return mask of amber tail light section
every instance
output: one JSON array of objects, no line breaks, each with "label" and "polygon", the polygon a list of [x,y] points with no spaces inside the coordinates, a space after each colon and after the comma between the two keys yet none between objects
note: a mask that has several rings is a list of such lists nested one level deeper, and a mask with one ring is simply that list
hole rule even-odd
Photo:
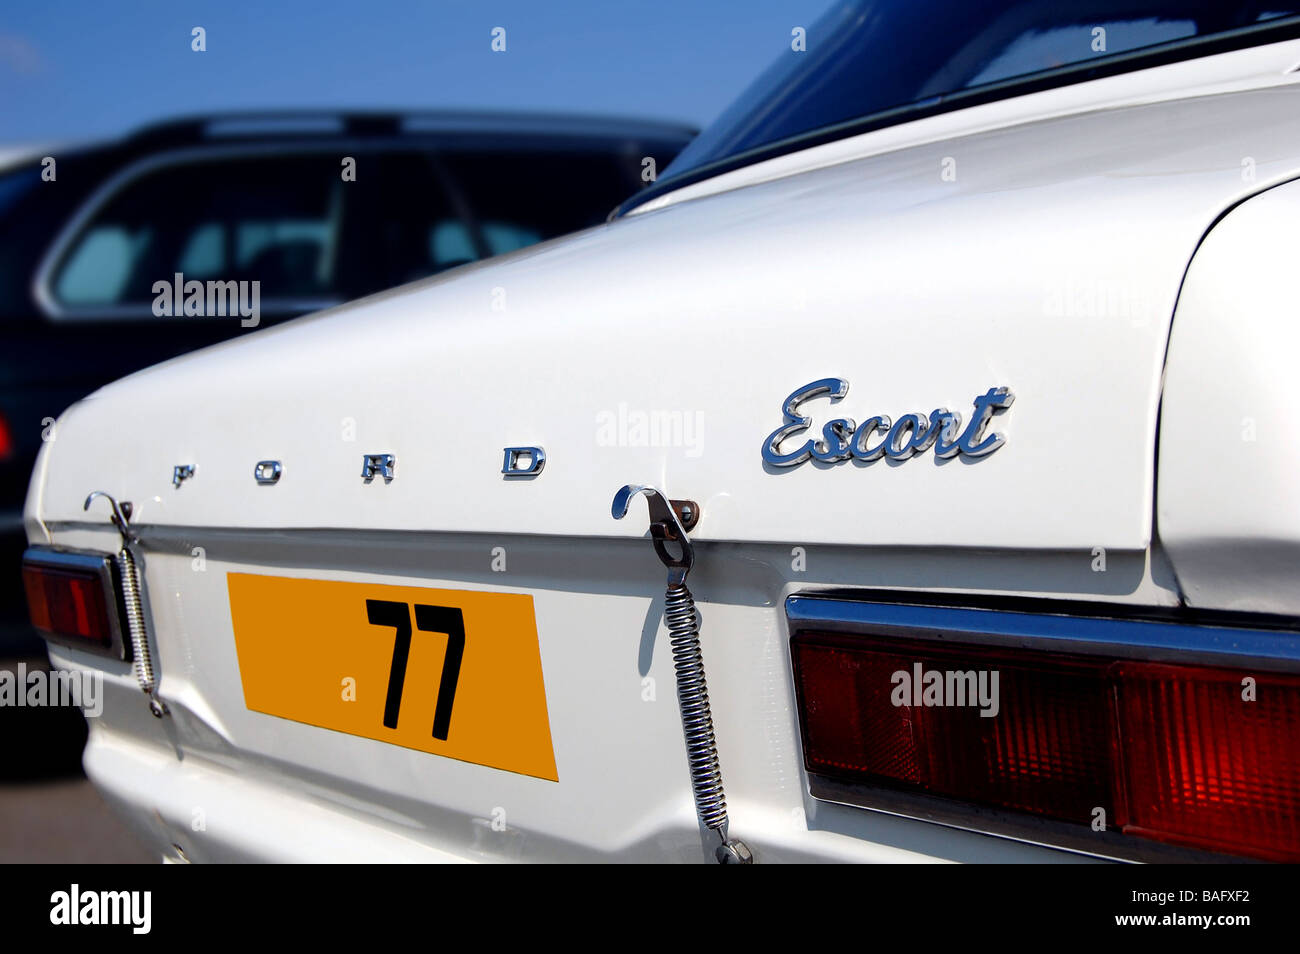
[{"label": "amber tail light section", "polygon": [[[840,633],[797,632],[791,643],[806,767],[815,776],[1061,822],[1088,834],[1103,807],[1108,831],[1122,833],[1124,841],[1150,841],[1204,851],[1275,861],[1300,861],[1300,676],[1245,668],[1146,662],[1028,648]],[[1114,854],[1114,840],[1101,853]]]},{"label": "amber tail light section", "polygon": [[1118,745],[1123,755],[1126,813],[1123,821],[1127,834],[1281,861],[1300,861],[1300,677],[1170,665],[1121,662],[1109,672],[1117,695]]},{"label": "amber tail light section", "polygon": [[32,624],[46,639],[106,655],[123,656],[122,619],[116,582],[116,568],[111,557],[102,554],[75,552],[33,546],[24,552],[22,575]]}]

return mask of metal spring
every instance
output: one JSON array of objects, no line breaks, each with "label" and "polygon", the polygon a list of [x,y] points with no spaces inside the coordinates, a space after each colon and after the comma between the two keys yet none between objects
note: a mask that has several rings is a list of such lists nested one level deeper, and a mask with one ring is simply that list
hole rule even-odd
[{"label": "metal spring", "polygon": [[698,816],[706,827],[719,833],[726,843],[728,818],[700,643],[697,613],[693,597],[684,582],[670,582],[667,591],[665,610],[676,674],[677,689],[694,798]]},{"label": "metal spring", "polygon": [[147,637],[136,566],[133,554],[124,546],[116,558],[121,582],[128,630],[131,641],[135,674],[141,688],[150,698],[150,711],[160,719],[167,711],[166,706],[158,699],[154,670]]}]

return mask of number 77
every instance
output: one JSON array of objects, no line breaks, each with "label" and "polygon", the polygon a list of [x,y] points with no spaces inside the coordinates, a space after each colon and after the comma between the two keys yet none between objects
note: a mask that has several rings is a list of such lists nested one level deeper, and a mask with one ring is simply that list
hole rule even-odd
[{"label": "number 77", "polygon": [[[432,737],[446,742],[458,681],[465,641],[463,614],[459,608],[419,604],[414,604],[416,627],[421,631],[446,634],[448,638],[433,721]],[[396,630],[383,722],[387,728],[396,729],[398,720],[412,635],[410,615],[407,604],[393,601],[366,600],[368,620],[372,625],[391,626]]]}]

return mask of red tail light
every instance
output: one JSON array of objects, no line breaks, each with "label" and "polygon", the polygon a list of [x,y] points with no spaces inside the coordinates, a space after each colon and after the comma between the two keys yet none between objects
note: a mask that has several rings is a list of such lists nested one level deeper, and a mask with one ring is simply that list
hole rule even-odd
[{"label": "red tail light", "polygon": [[119,654],[123,643],[112,558],[104,555],[66,552],[34,547],[24,553],[22,573],[32,623],[46,638],[103,653]]},{"label": "red tail light", "polygon": [[[1074,823],[1087,833],[1102,808],[1108,830],[1182,846],[1274,860],[1300,860],[1300,676],[1142,662],[935,641],[800,633],[791,641],[808,772],[844,782],[869,784]],[[921,695],[907,696],[919,676]]]},{"label": "red tail light", "polygon": [[[805,751],[809,769],[829,776],[901,782],[929,794],[957,798],[1069,820],[1087,820],[1092,807],[1111,803],[1107,786],[1111,756],[1105,732],[1095,731],[1109,719],[1105,695],[1098,691],[1097,666],[1073,664],[1058,669],[1020,664],[1004,656],[985,655],[975,660],[967,653],[932,648],[918,642],[800,636],[793,645],[804,714]],[[975,672],[974,689],[961,680],[965,705],[928,705],[916,697],[898,706],[894,701],[915,683],[919,664],[922,696],[929,672]],[[979,672],[986,673],[985,687],[991,689],[991,672],[997,672],[998,712],[979,706]],[[908,682],[893,678],[901,672]]]},{"label": "red tail light", "polygon": [[[1123,820],[1127,832],[1155,839],[1279,860],[1300,860],[1300,677],[1169,665],[1122,662],[1110,671],[1117,688],[1117,709],[1125,772],[1127,812]],[[1251,679],[1253,701],[1243,701],[1243,679]]]},{"label": "red tail light", "polygon": [[9,424],[3,413],[0,413],[0,461],[4,461],[13,455],[14,448],[12,436]]}]

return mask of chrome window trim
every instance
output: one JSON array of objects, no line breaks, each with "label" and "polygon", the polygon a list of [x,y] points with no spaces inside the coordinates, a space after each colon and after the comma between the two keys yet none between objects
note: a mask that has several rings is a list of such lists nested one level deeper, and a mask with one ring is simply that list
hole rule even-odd
[{"label": "chrome window trim", "polygon": [[[389,143],[342,139],[326,143],[316,142],[221,145],[207,145],[169,150],[129,163],[98,186],[59,231],[42,258],[34,274],[31,290],[33,298],[48,318],[59,321],[106,320],[121,318],[150,319],[149,302],[92,306],[68,306],[59,302],[52,291],[53,276],[71,246],[88,222],[114,198],[135,182],[162,169],[215,159],[236,159],[284,155],[288,153],[335,153],[342,157],[350,152],[379,151],[390,147]],[[344,303],[341,297],[309,298],[268,298],[260,302],[261,312],[272,314],[293,314],[332,307]]]},{"label": "chrome window trim", "polygon": [[1196,36],[1108,55],[1100,61],[1085,60],[923,99],[863,116],[847,119],[779,140],[755,146],[675,174],[665,175],[625,200],[611,212],[610,219],[622,218],[640,207],[686,187],[766,161],[882,129],[990,103],[1168,65],[1188,62],[1214,55],[1269,46],[1300,38],[1300,16],[1290,16],[1221,32]]},{"label": "chrome window trim", "polygon": [[[887,602],[798,594],[786,598],[786,610],[791,632],[810,629],[868,635],[905,636],[915,638],[1114,657],[1223,666],[1229,668],[1259,668],[1277,672],[1300,673],[1300,629],[1294,631],[1127,618],[1120,616],[1080,616],[1020,609],[994,609],[975,606],[939,606],[921,603]],[[1098,604],[1098,612],[1121,610],[1108,604]]]},{"label": "chrome window trim", "polygon": [[109,646],[100,646],[89,641],[36,629],[38,633],[48,642],[69,647],[81,651],[126,661],[131,660],[130,643],[126,638],[118,566],[113,556],[99,552],[75,550],[34,545],[27,548],[23,553],[22,564],[93,571],[99,575],[104,593],[110,632]]},{"label": "chrome window trim", "polygon": [[[1046,599],[1042,610],[925,604],[920,593],[901,600],[867,592],[853,596],[801,593],[788,596],[785,605],[790,640],[804,632],[905,638],[1152,661],[1253,669],[1271,672],[1300,673],[1300,621],[1294,630],[1126,618],[1122,607],[1098,603],[1097,612],[1113,612],[1113,616],[1081,616],[1049,612]],[[800,761],[812,799],[1108,860],[1166,862],[1254,862],[1246,858],[1126,836],[1118,832],[1094,832],[1075,824],[885,786],[830,778],[809,769],[804,757],[802,706],[796,703]],[[798,693],[791,653],[790,661],[793,692]]]}]

